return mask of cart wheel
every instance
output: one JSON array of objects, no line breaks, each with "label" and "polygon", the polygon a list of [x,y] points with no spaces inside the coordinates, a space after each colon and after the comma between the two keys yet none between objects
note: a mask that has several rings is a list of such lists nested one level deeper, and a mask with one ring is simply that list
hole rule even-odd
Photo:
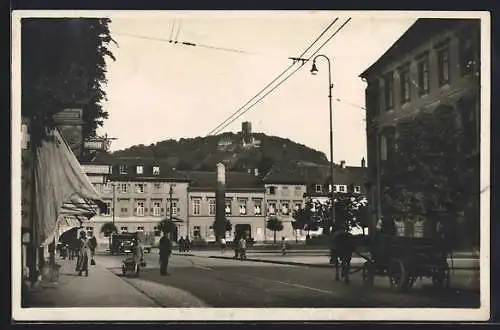
[{"label": "cart wheel", "polygon": [[374,265],[372,264],[373,263],[368,261],[364,263],[362,270],[362,279],[364,284],[371,288],[374,284],[374,275],[375,277],[374,270]]},{"label": "cart wheel", "polygon": [[391,287],[397,290],[403,290],[408,287],[409,277],[407,271],[403,262],[399,259],[394,259],[390,262],[389,269],[389,278]]},{"label": "cart wheel", "polygon": [[449,288],[450,282],[450,271],[449,267],[447,263],[444,263],[443,265],[434,269],[434,272],[432,278],[433,285],[442,288]]},{"label": "cart wheel", "polygon": [[122,265],[122,274],[125,275],[126,275],[126,266],[124,265]]}]

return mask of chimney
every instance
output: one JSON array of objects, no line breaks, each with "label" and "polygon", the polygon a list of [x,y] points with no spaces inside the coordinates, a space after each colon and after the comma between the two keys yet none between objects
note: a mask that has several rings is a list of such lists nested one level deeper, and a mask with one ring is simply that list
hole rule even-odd
[{"label": "chimney", "polygon": [[259,174],[259,172],[258,168],[255,168],[254,171],[254,175],[257,177]]},{"label": "chimney", "polygon": [[363,169],[366,165],[366,162],[364,156],[361,161],[361,166]]},{"label": "chimney", "polygon": [[345,160],[341,160],[343,161],[340,161],[340,164],[341,168],[345,168],[345,162],[346,164]]}]

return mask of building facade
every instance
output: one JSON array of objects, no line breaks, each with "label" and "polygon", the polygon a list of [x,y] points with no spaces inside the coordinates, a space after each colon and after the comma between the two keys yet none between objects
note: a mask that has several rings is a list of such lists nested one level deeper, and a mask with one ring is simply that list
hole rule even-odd
[{"label": "building facade", "polygon": [[361,75],[367,84],[366,91],[367,125],[366,129],[369,170],[368,177],[371,187],[368,196],[372,207],[373,223],[382,218],[383,201],[381,187],[381,181],[387,161],[391,159],[397,144],[399,124],[404,121],[411,120],[422,111],[434,113],[444,106],[453,108],[462,120],[463,128],[467,128],[473,156],[479,152],[479,123],[480,105],[479,101],[480,33],[480,21],[471,19],[418,19],[387,52]]},{"label": "building facade", "polygon": [[[265,191],[263,186],[257,177],[248,173],[238,172],[225,172],[226,177],[225,186],[225,215],[233,227],[231,230],[226,231],[226,240],[233,240],[236,232],[244,232],[250,237],[259,242],[264,240],[265,216]],[[217,177],[216,172],[188,171],[182,171],[183,174],[191,179],[188,199],[189,203],[190,235],[193,240],[202,240],[208,242],[215,242],[215,236],[214,225],[216,213],[216,199]]]},{"label": "building facade", "polygon": [[[86,226],[86,230],[94,233],[99,243],[107,244],[108,240],[101,232],[102,224],[109,222],[113,222],[119,232],[140,232],[159,239],[160,234],[158,227],[160,221],[171,216],[176,225],[177,231],[173,234],[173,238],[186,237],[188,233],[189,222],[188,211],[188,188],[190,180],[167,165],[157,162],[132,159],[128,160],[121,159],[109,164],[101,164],[83,165],[95,188],[101,195],[107,206],[107,211],[96,216]],[[104,174],[106,166],[109,170]],[[91,172],[100,172],[96,174]]]}]

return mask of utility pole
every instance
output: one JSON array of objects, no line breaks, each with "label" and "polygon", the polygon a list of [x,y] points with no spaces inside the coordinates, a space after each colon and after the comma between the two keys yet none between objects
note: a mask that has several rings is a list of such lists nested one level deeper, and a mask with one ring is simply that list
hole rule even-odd
[{"label": "utility pole", "polygon": [[[171,183],[169,186],[169,218],[168,218],[170,222],[169,226],[173,226],[173,207],[172,209],[173,203],[172,197],[173,193],[173,187]],[[174,234],[172,233],[170,233],[170,239],[173,239],[172,235]]]},{"label": "utility pole", "polygon": [[112,205],[112,219],[113,227],[115,224],[115,184],[112,182],[111,184],[113,188],[113,192]]}]

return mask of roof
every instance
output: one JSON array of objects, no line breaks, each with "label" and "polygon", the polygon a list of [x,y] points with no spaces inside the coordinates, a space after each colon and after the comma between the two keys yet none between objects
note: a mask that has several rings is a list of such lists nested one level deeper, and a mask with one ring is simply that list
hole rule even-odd
[{"label": "roof", "polygon": [[[263,179],[264,183],[275,184],[323,184],[329,181],[330,175],[330,166],[313,164],[297,161],[295,162],[288,162],[273,166],[267,175]],[[334,178],[335,184],[342,184],[363,183],[365,179],[367,168],[347,166],[343,168],[336,164],[334,164]]]},{"label": "roof", "polygon": [[[256,176],[243,172],[234,172],[226,171],[226,189],[232,190],[243,189],[241,190],[256,189],[264,189],[262,182]],[[215,189],[217,186],[217,176],[216,172],[210,171],[182,171],[183,175],[191,179],[191,184],[190,189],[196,190],[205,189]]]},{"label": "roof", "polygon": [[[124,157],[122,158],[110,158],[107,160],[107,164],[112,166],[112,172],[111,176],[112,180],[125,180],[129,181],[140,180],[167,180],[184,182],[188,182],[191,180],[180,172],[171,167],[167,162],[150,158],[130,157]],[[143,173],[141,174],[136,173],[136,166],[143,166]],[[153,174],[153,168],[158,166],[160,170],[158,174]],[[126,166],[126,173],[120,173],[120,166]]]},{"label": "roof", "polygon": [[403,54],[405,54],[418,47],[423,43],[429,40],[433,36],[443,31],[452,29],[461,24],[472,21],[469,19],[437,18],[420,18],[383,54],[380,58],[362,73],[359,76],[363,78],[367,78],[370,76],[385,64],[392,62],[396,58]]}]

